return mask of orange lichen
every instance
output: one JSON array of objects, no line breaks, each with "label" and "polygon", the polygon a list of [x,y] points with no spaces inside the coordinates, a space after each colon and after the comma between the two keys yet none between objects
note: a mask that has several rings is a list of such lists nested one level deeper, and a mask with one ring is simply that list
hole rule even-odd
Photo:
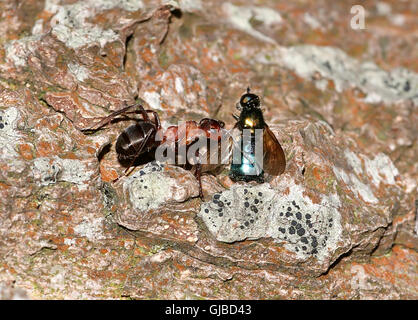
[{"label": "orange lichen", "polygon": [[6,190],[10,188],[10,186],[4,183],[0,182],[0,190]]},{"label": "orange lichen", "polygon": [[78,159],[78,158],[74,152],[68,152],[64,154],[60,157],[63,159],[71,159],[75,160]]},{"label": "orange lichen", "polygon": [[312,202],[312,203],[316,204],[320,204],[321,203],[321,199],[320,196],[312,192],[309,192],[303,191],[303,195],[304,197],[308,197]]},{"label": "orange lichen", "polygon": [[118,178],[118,174],[116,170],[112,168],[108,168],[105,163],[101,163],[100,166],[100,171],[101,179],[105,182],[109,182],[113,181]]},{"label": "orange lichen", "polygon": [[39,141],[36,147],[37,151],[36,153],[37,157],[45,157],[50,156],[57,153],[55,151],[59,149],[58,145],[56,143],[52,142],[44,141]]},{"label": "orange lichen", "polygon": [[19,152],[23,159],[24,158],[26,160],[32,160],[33,158],[32,150],[32,146],[26,143],[24,144],[20,144],[19,147]]},{"label": "orange lichen", "polygon": [[96,153],[96,149],[92,147],[88,146],[87,145],[86,151],[90,154],[94,155]]}]

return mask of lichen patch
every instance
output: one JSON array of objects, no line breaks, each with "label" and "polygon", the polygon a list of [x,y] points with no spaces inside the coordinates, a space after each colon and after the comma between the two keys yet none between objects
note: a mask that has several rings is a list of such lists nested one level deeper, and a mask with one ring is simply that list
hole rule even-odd
[{"label": "lichen patch", "polygon": [[243,31],[249,34],[254,37],[266,42],[274,44],[275,40],[254,29],[250,22],[252,18],[259,21],[268,26],[275,24],[281,23],[282,21],[281,15],[276,11],[270,8],[265,7],[251,6],[236,6],[228,2],[227,2],[222,5],[223,10],[227,16],[231,24],[238,29]]},{"label": "lichen patch", "polygon": [[[178,167],[171,167],[166,171],[167,167],[157,162],[153,162],[148,164],[136,172],[125,180],[123,186],[124,193],[127,194],[133,208],[139,211],[146,211],[158,208],[164,204],[172,202],[183,202],[190,198],[198,195],[198,185],[197,181],[191,173]],[[179,179],[183,182],[179,184]]]},{"label": "lichen patch", "polygon": [[297,257],[303,260],[313,256],[321,261],[332,252],[336,250],[342,231],[340,220],[339,205],[339,200],[337,196],[323,197],[321,204],[314,204],[309,197],[303,196],[303,188],[298,185],[294,184],[289,187],[289,194],[280,194],[268,184],[260,185],[233,185],[230,190],[214,194],[211,201],[203,203],[198,216],[202,218],[208,229],[217,240],[228,243],[245,240],[251,240],[270,237],[279,242],[284,242],[286,249],[295,253]]},{"label": "lichen patch", "polygon": [[34,180],[37,181],[44,186],[60,182],[70,182],[78,185],[80,189],[84,189],[92,178],[95,173],[95,170],[87,168],[86,164],[80,160],[74,159],[62,159],[56,156],[51,158],[47,157],[40,157],[33,160],[32,169]]},{"label": "lichen patch", "polygon": [[19,156],[15,149],[17,142],[20,138],[20,133],[16,130],[17,126],[17,122],[19,119],[19,110],[15,107],[10,107],[4,110],[0,110],[0,158],[4,159],[8,159],[13,158]]},{"label": "lichen patch", "polygon": [[302,45],[280,49],[281,55],[280,63],[291,69],[295,70],[301,77],[311,79],[314,74],[319,72],[322,77],[333,80],[335,84],[337,91],[341,92],[344,89],[350,86],[360,88],[366,95],[365,102],[372,103],[384,102],[389,103],[411,99],[416,103],[418,103],[416,95],[418,88],[418,74],[404,68],[397,68],[390,71],[386,71],[380,68],[374,62],[362,62],[352,58],[343,51],[337,48],[309,45]]}]

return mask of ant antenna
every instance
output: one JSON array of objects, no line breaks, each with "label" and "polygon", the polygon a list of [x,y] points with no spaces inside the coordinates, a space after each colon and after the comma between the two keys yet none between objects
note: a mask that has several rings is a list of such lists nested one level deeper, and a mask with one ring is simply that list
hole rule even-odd
[{"label": "ant antenna", "polygon": [[250,87],[248,85],[247,89],[247,93],[250,93]]}]

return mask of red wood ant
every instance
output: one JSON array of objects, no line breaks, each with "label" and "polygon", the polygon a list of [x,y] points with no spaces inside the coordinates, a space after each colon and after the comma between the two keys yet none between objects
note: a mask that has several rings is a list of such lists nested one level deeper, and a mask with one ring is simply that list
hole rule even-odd
[{"label": "red wood ant", "polygon": [[[83,130],[84,131],[95,131],[108,124],[117,116],[138,113],[142,114],[142,119],[135,119],[135,123],[129,126],[122,131],[118,137],[115,147],[119,162],[128,164],[124,174],[126,175],[128,171],[142,155],[155,151],[160,145],[165,144],[177,151],[181,145],[188,149],[200,138],[203,132],[208,143],[209,139],[220,139],[221,133],[225,125],[224,122],[208,118],[204,118],[197,123],[196,121],[186,121],[185,126],[170,126],[163,132],[158,114],[152,110],[145,110],[141,104],[135,104],[116,111],[104,118],[97,124]],[[209,172],[220,165],[203,164],[199,161],[194,164],[190,163],[186,158],[182,165],[187,169],[194,169],[194,173],[199,183],[199,196],[203,198],[201,179],[202,172]],[[157,134],[162,132],[162,139],[157,139]],[[180,128],[185,128],[186,132],[182,132]],[[150,118],[149,114],[153,115]],[[135,107],[137,109],[132,111]]]}]

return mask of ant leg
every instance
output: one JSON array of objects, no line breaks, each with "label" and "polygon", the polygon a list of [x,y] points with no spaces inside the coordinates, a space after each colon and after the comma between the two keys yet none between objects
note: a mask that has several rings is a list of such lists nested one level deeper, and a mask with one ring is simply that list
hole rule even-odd
[{"label": "ant leg", "polygon": [[153,110],[146,110],[141,106],[143,105],[137,105],[141,108],[138,110],[126,112],[125,111],[124,115],[137,113],[138,111],[143,115],[144,121],[151,121],[148,116],[148,112],[152,114],[154,118],[154,122],[157,128],[157,130],[161,129],[161,124],[158,113]]},{"label": "ant leg", "polygon": [[157,128],[157,130],[161,129],[161,123],[159,118],[158,113],[152,110],[146,110],[146,112],[152,113],[154,117],[154,121]]},{"label": "ant leg", "polygon": [[142,114],[145,121],[149,121],[149,117],[148,117],[147,113],[141,104],[137,104],[129,106],[128,106],[118,110],[105,117],[98,123],[84,129],[82,130],[84,131],[97,130],[106,125],[113,120],[116,116],[129,113],[131,112],[127,112],[127,111],[132,108],[137,107],[140,109],[132,113],[136,113],[138,111]]},{"label": "ant leg", "polygon": [[201,169],[202,165],[199,163],[197,163],[196,166],[195,176],[197,179],[199,183],[199,196],[202,200],[203,198],[202,182],[201,180]]}]

